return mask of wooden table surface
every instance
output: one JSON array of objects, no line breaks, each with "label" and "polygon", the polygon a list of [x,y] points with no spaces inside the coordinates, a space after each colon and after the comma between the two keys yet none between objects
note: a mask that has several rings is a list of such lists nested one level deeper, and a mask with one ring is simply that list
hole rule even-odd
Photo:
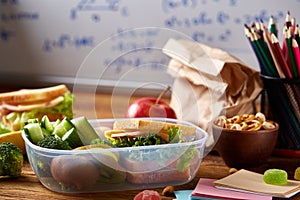
[{"label": "wooden table surface", "polygon": [[[0,178],[0,199],[21,199],[25,200],[30,199],[59,200],[71,199],[78,200],[89,199],[114,200],[133,199],[134,197],[140,190],[127,191],[84,194],[69,195],[56,193],[49,190],[42,186],[32,170],[27,160],[26,160],[20,177],[14,179],[8,178]],[[135,99],[126,95],[96,94],[92,94],[88,92],[75,92],[74,117],[82,116],[83,115],[90,119],[99,118],[114,118],[123,117],[128,103]],[[194,189],[200,177],[218,179],[229,175],[230,168],[225,165],[221,157],[214,152],[212,152],[205,156],[202,162],[195,178],[190,182],[184,185],[179,186],[175,186],[175,190],[190,189]],[[278,157],[272,156],[260,167],[249,169],[256,172],[263,173],[266,169],[273,168],[280,168],[285,170],[288,172],[289,178],[293,178],[293,174],[296,167],[300,166],[300,158],[294,158]],[[289,199],[293,200],[300,199],[300,194],[299,194]],[[163,188],[152,188],[160,193],[162,192]],[[174,199],[174,197],[166,197],[162,196],[162,199]]]}]

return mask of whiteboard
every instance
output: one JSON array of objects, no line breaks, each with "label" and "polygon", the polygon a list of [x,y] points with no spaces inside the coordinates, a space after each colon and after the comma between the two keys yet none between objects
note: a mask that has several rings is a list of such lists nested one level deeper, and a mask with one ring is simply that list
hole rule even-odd
[{"label": "whiteboard", "polygon": [[0,2],[0,78],[2,82],[14,84],[35,84],[45,82],[61,82],[72,84],[108,86],[136,87],[138,85],[153,88],[172,83],[173,79],[165,72],[170,58],[162,53],[162,48],[169,38],[184,38],[189,39],[222,49],[234,55],[253,68],[258,70],[258,63],[244,34],[244,24],[250,24],[258,19],[262,19],[266,23],[272,14],[279,25],[279,35],[288,10],[293,16],[300,21],[300,0],[283,0],[269,1],[254,0],[250,1],[240,0],[134,0],[127,1],[119,0],[81,0],[77,1],[63,0],[7,0]]}]

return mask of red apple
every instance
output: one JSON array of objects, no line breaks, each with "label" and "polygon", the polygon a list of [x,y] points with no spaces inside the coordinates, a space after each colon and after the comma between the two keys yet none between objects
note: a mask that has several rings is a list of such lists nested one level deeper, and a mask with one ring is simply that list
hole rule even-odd
[{"label": "red apple", "polygon": [[172,118],[176,119],[177,118],[175,112],[170,106],[170,105],[160,99],[170,88],[168,87],[160,94],[158,98],[150,97],[144,97],[136,100],[129,106],[125,115],[125,117],[131,118],[148,117],[157,117],[168,118]]}]

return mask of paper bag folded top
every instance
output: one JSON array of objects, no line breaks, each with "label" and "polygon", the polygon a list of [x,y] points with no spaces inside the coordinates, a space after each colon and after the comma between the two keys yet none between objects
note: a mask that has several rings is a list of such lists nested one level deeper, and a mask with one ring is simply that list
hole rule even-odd
[{"label": "paper bag folded top", "polygon": [[229,116],[244,113],[254,113],[254,101],[256,100],[263,88],[261,78],[260,80],[259,72],[248,66],[238,59],[226,52],[220,49],[210,47],[200,43],[188,40],[180,40],[170,39],[163,48],[163,53],[171,57],[168,67],[168,73],[172,75],[175,79],[174,80],[170,105],[172,106],[176,113],[178,118],[187,121],[189,121],[198,125],[209,133],[210,137],[207,143],[208,147],[215,143],[211,131],[211,126],[212,120],[221,114]]}]

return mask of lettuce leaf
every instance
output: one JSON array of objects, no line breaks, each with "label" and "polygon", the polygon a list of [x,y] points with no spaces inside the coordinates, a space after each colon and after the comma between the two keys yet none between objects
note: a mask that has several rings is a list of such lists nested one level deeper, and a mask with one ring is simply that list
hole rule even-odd
[{"label": "lettuce leaf", "polygon": [[33,112],[31,113],[35,115],[39,113],[60,113],[64,115],[66,117],[70,119],[74,118],[73,117],[73,112],[72,110],[74,98],[72,94],[69,92],[64,94],[64,101],[59,104],[55,106],[50,108],[46,108],[34,110],[30,111]]},{"label": "lettuce leaf", "polygon": [[175,128],[171,128],[168,130],[169,138],[169,143],[178,143],[182,142],[182,130],[178,127],[173,127]]},{"label": "lettuce leaf", "polygon": [[176,166],[179,171],[183,171],[190,167],[190,166],[192,162],[195,157],[199,157],[200,152],[198,151],[194,145],[191,145],[186,151],[179,159]]}]

